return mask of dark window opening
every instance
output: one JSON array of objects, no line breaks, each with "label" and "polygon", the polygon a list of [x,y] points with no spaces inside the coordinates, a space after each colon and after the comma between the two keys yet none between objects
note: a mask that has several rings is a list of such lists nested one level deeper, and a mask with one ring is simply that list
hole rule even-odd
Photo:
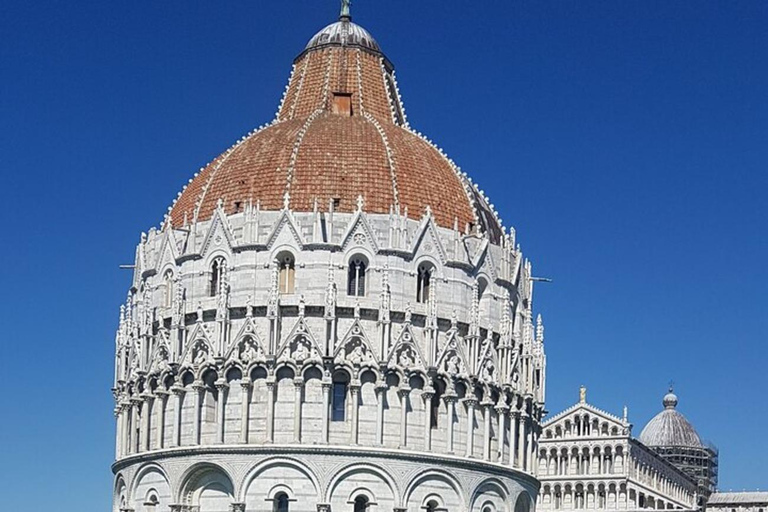
[{"label": "dark window opening", "polygon": [[417,302],[424,303],[429,299],[430,287],[432,284],[432,275],[434,271],[434,267],[430,264],[426,264],[419,265],[417,280]]},{"label": "dark window opening", "polygon": [[289,512],[289,496],[285,493],[280,493],[275,497],[274,502],[274,512]]},{"label": "dark window opening", "polygon": [[353,512],[367,512],[368,508],[369,501],[367,497],[363,496],[358,496],[354,502],[354,507]]},{"label": "dark window opening", "polygon": [[348,93],[334,93],[333,96],[332,112],[338,115],[349,116],[353,116],[352,99],[352,95]]},{"label": "dark window opening", "polygon": [[365,296],[365,283],[367,264],[362,258],[354,258],[350,261],[348,273],[348,281],[347,294],[350,296],[355,296],[360,297]]}]

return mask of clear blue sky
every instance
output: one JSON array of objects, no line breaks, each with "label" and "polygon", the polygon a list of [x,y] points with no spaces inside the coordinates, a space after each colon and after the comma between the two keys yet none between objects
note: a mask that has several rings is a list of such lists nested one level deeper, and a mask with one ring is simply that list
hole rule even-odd
[{"label": "clear blue sky", "polygon": [[[543,1],[357,0],[353,11],[356,21],[371,30],[395,65],[411,123],[441,145],[491,196],[507,225],[514,225],[537,274],[553,278],[555,283],[537,287],[535,307],[546,317],[549,411],[556,412],[576,401],[580,383],[588,386],[591,403],[618,414],[627,403],[636,433],[658,411],[669,380],[674,380],[683,412],[721,451],[721,488],[768,488],[768,385],[768,243],[766,239],[768,180],[768,3],[763,1]],[[0,369],[5,385],[0,416],[0,508],[98,512],[109,508],[113,451],[112,383],[114,329],[130,276],[117,265],[130,262],[141,231],[158,224],[171,200],[193,173],[249,130],[272,119],[289,74],[291,61],[315,31],[336,18],[336,0],[236,1],[4,1],[0,7],[0,214],[5,230],[0,259],[0,341]]]}]

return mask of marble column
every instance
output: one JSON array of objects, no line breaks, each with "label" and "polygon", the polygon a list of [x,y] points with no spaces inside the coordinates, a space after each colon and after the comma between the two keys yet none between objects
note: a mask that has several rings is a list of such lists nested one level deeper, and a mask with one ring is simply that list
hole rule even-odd
[{"label": "marble column", "polygon": [[502,400],[496,405],[495,409],[497,413],[498,429],[497,428],[498,436],[498,443],[496,455],[496,459],[498,463],[503,464],[505,452],[505,445],[506,421],[509,408]]},{"label": "marble column", "polygon": [[403,386],[398,389],[398,395],[400,399],[401,416],[400,425],[400,448],[407,448],[407,413],[408,399],[411,389],[409,386]]},{"label": "marble column", "polygon": [[483,410],[483,421],[484,425],[483,436],[483,459],[486,461],[490,461],[491,443],[491,412],[494,405],[492,401],[487,400],[480,403]]},{"label": "marble column", "polygon": [[527,415],[523,410],[518,417],[518,432],[517,450],[518,454],[517,459],[518,463],[517,465],[518,469],[525,471],[526,470],[525,451],[526,428],[527,420]]},{"label": "marble column", "polygon": [[266,443],[274,443],[274,426],[276,381],[272,378],[268,378],[266,382],[267,388],[267,397],[266,426],[267,436]]},{"label": "marble column", "polygon": [[457,395],[452,392],[448,392],[443,397],[444,402],[446,405],[447,414],[446,437],[446,447],[447,453],[452,454],[454,453],[454,427],[455,405],[458,399]]},{"label": "marble column", "polygon": [[228,396],[228,392],[229,386],[224,378],[216,381],[215,385],[218,395],[216,416],[217,418],[217,434],[216,441],[221,444],[224,444],[225,438],[225,421],[226,403]]},{"label": "marble column", "polygon": [[304,381],[302,377],[296,377],[294,380],[295,397],[294,402],[294,426],[293,430],[295,443],[301,443],[302,409],[302,401],[304,386]]},{"label": "marble column", "polygon": [[145,393],[141,395],[142,402],[140,406],[141,410],[140,441],[140,450],[138,451],[146,452],[150,450],[150,420],[152,408],[153,397],[149,393]]},{"label": "marble column", "polygon": [[355,379],[350,383],[349,388],[351,404],[351,432],[350,443],[357,446],[359,438],[359,413],[360,399],[359,399],[361,384],[359,380]]},{"label": "marble column", "polygon": [[322,418],[322,442],[326,445],[329,441],[329,418],[331,394],[333,383],[329,380],[324,379],[322,382],[323,399]]},{"label": "marble column", "polygon": [[165,415],[169,393],[164,390],[159,390],[155,392],[156,396],[156,401],[158,408],[156,431],[157,432],[156,441],[156,449],[161,449],[165,448]]},{"label": "marble column", "polygon": [[477,399],[473,397],[463,399],[463,401],[467,408],[466,439],[466,457],[472,457],[474,453],[474,422],[475,408],[478,403]]},{"label": "marble column", "polygon": [[376,385],[375,389],[377,400],[377,416],[376,439],[377,444],[382,445],[383,443],[384,417],[384,404],[386,397],[387,387],[384,383]]},{"label": "marble column", "polygon": [[201,381],[197,381],[192,384],[194,403],[193,426],[193,444],[197,445],[201,444],[201,427],[202,420],[201,416],[202,410],[203,394],[205,391],[205,384]]},{"label": "marble column", "polygon": [[424,417],[424,450],[428,452],[431,450],[432,420],[432,399],[435,394],[435,389],[428,385],[422,392],[422,397],[424,401],[425,412]]},{"label": "marble column", "polygon": [[182,413],[183,402],[185,394],[185,389],[178,386],[173,386],[170,391],[175,395],[174,414],[173,444],[176,448],[181,446],[181,441],[182,437],[181,435]]},{"label": "marble column", "polygon": [[250,406],[252,387],[252,383],[249,378],[245,378],[240,381],[241,391],[241,407],[240,430],[240,444],[248,444]]}]

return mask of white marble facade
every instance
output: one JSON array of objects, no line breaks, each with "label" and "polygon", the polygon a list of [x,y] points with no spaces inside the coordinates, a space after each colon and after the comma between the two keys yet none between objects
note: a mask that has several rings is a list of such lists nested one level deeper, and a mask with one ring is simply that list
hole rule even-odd
[{"label": "white marble facade", "polygon": [[354,214],[291,211],[288,201],[282,211],[264,211],[252,204],[228,216],[220,206],[210,220],[175,229],[169,222],[143,236],[137,249],[134,280],[121,314],[116,341],[115,384],[117,429],[114,510],[139,512],[316,511],[430,511],[528,512],[538,492],[536,470],[546,371],[542,322],[533,318],[531,269],[510,232],[496,245],[485,235],[437,227],[428,209],[419,221],[396,215],[367,214],[362,197]]},{"label": "white marble facade", "polygon": [[568,512],[582,510],[622,511],[633,510],[697,510],[697,482],[631,436],[631,425],[625,415],[618,417],[586,403],[586,390],[582,388],[580,402],[547,420],[542,426],[542,436],[538,445],[540,492],[536,510]]}]

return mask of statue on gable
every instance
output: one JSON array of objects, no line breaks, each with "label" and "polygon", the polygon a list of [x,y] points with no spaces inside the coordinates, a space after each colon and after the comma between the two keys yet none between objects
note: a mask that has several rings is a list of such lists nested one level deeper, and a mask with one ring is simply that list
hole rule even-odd
[{"label": "statue on gable", "polygon": [[310,356],[310,352],[308,347],[309,343],[303,338],[297,338],[295,342],[295,347],[291,355],[292,358],[297,361],[302,361],[306,359]]},{"label": "statue on gable", "polygon": [[398,364],[402,367],[406,369],[413,367],[416,363],[416,359],[412,348],[405,346],[400,352],[398,358]]},{"label": "statue on gable", "polygon": [[460,368],[461,362],[459,357],[455,353],[449,357],[446,361],[445,369],[448,374],[454,377],[460,373]]}]

